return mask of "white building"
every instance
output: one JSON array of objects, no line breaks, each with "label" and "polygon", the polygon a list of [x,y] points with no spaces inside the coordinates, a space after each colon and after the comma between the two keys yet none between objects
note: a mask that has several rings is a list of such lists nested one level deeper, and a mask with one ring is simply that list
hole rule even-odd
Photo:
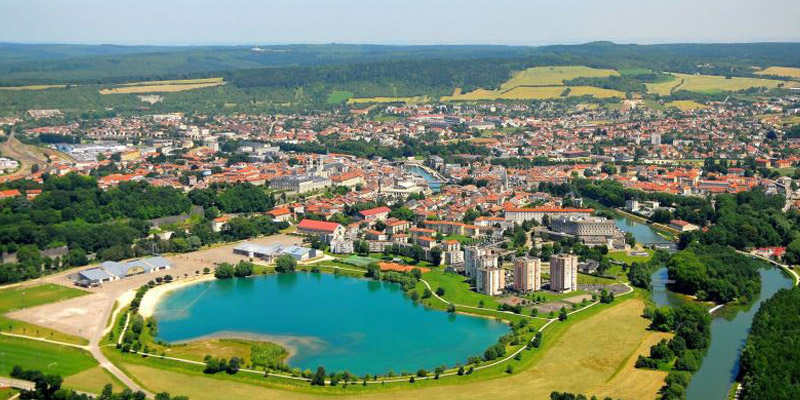
[{"label": "white building", "polygon": [[577,290],[578,262],[578,256],[562,254],[553,256],[550,261],[550,290],[560,292],[569,292]]},{"label": "white building", "polygon": [[536,258],[519,257],[514,260],[514,289],[521,292],[528,292],[541,290],[541,263],[540,259]]},{"label": "white building", "polygon": [[488,267],[482,267],[477,270],[476,283],[476,287],[479,292],[492,296],[500,295],[505,287],[505,270],[498,267],[486,266]]},{"label": "white building", "polygon": [[550,219],[562,216],[590,216],[594,210],[590,208],[567,208],[545,207],[538,207],[536,208],[513,208],[505,210],[505,217],[506,221],[510,221],[516,223],[521,224],[526,221],[534,220],[538,223],[542,223],[542,219],[546,214]]},{"label": "white building", "polygon": [[495,263],[491,266],[497,266],[497,261],[495,257],[492,257],[492,252],[490,248],[486,247],[470,246],[464,248],[464,256],[465,276],[472,278],[476,277],[478,268],[482,258],[493,258]]}]

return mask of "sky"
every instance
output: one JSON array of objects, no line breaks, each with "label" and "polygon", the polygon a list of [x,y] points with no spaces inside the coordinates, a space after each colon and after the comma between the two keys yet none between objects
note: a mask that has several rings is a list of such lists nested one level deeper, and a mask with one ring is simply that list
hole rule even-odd
[{"label": "sky", "polygon": [[568,44],[600,40],[628,43],[800,41],[800,0],[428,0],[0,0],[0,42],[177,45],[241,45],[305,43],[446,44],[494,44],[517,45]]}]

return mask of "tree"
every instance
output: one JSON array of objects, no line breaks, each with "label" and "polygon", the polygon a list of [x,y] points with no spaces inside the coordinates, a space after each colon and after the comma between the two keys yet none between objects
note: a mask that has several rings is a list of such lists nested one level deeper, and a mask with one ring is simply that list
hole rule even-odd
[{"label": "tree", "polygon": [[324,367],[320,366],[319,366],[311,381],[311,385],[316,386],[325,386],[325,376],[326,376]]},{"label": "tree", "polygon": [[229,279],[235,277],[235,270],[234,266],[229,263],[220,263],[215,269],[214,274],[217,279]]},{"label": "tree", "polygon": [[286,254],[278,257],[276,261],[276,266],[275,268],[276,272],[283,273],[294,272],[296,268],[297,264],[296,259],[290,255]]},{"label": "tree", "polygon": [[568,317],[567,312],[565,307],[561,307],[558,317],[559,321],[566,321]]},{"label": "tree", "polygon": [[234,267],[234,275],[237,277],[245,277],[253,275],[254,268],[254,264],[243,260],[242,260]]}]

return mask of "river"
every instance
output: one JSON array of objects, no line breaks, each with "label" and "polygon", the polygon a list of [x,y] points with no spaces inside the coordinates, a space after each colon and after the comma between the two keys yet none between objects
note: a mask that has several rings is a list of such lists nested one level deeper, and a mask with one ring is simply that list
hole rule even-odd
[{"label": "river", "polygon": [[429,187],[435,194],[441,191],[442,182],[438,180],[425,169],[415,165],[413,165],[405,168],[411,173],[420,176],[425,179]]},{"label": "river", "polygon": [[[747,306],[726,306],[715,312],[711,327],[711,344],[703,360],[701,368],[694,374],[687,391],[687,400],[724,400],[735,380],[739,371],[739,359],[755,314],[763,302],[773,296],[779,289],[791,287],[793,282],[777,267],[768,266],[760,270],[761,280],[761,291],[756,301]],[[667,267],[656,270],[652,277],[653,288],[652,293],[653,300],[659,306],[676,306],[687,299],[666,289],[667,275]]]},{"label": "river", "polygon": [[618,214],[615,218],[615,223],[616,227],[624,232],[631,232],[638,243],[662,245],[672,244],[673,242],[661,236],[658,231],[647,225]]}]

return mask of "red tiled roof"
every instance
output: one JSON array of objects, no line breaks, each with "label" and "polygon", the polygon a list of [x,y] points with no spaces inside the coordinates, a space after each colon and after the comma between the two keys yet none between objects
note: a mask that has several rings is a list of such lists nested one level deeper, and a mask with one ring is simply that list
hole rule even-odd
[{"label": "red tiled roof", "polygon": [[360,214],[364,216],[369,216],[378,214],[383,213],[387,213],[391,211],[391,209],[387,207],[383,206],[385,207],[379,207],[360,211]]},{"label": "red tiled roof", "polygon": [[300,229],[304,229],[320,231],[331,232],[335,231],[340,225],[340,224],[334,222],[320,221],[308,219],[304,219],[296,226]]}]

